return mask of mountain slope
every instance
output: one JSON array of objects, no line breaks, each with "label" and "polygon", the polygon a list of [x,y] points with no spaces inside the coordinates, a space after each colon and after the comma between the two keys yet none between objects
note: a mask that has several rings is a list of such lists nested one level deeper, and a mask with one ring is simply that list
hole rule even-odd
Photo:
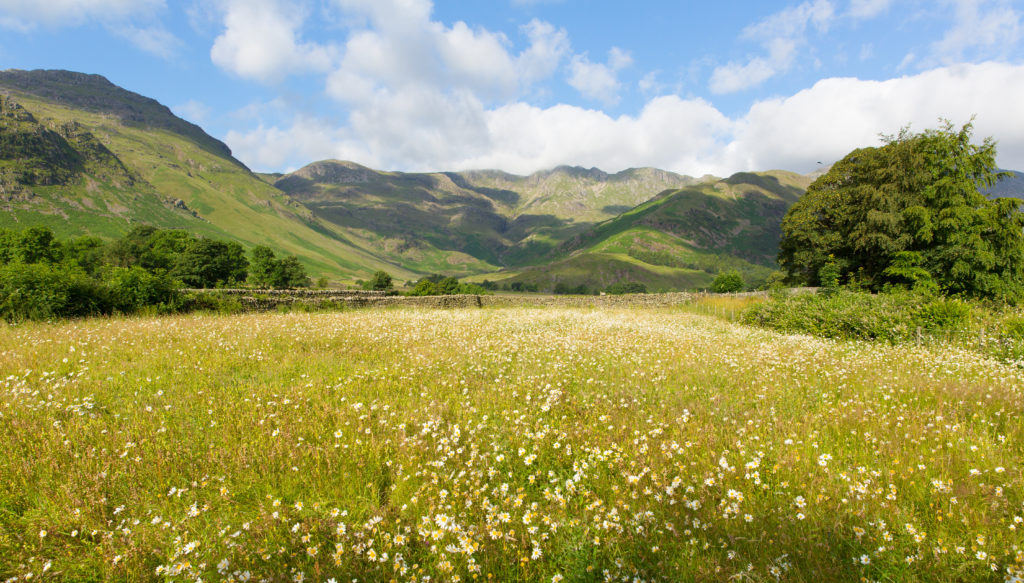
[{"label": "mountain slope", "polygon": [[[172,114],[165,107],[90,76],[60,72],[5,72],[0,75],[0,93],[7,93],[0,128],[0,143],[5,145],[0,161],[4,193],[0,193],[0,226],[13,228],[43,223],[62,236],[89,234],[117,238],[135,224],[144,223],[163,228],[181,228],[206,236],[236,240],[247,247],[265,243],[280,252],[298,255],[314,274],[349,279],[367,276],[377,269],[386,269],[403,278],[414,274],[346,241],[342,234],[317,220],[307,209],[255,175],[233,158],[225,145]],[[82,104],[89,109],[77,109],[74,104]]]},{"label": "mountain slope", "polygon": [[727,179],[663,192],[653,199],[611,220],[603,222],[567,241],[557,249],[551,263],[511,273],[505,283],[520,282],[550,289],[560,283],[572,288],[583,285],[592,290],[602,289],[614,283],[629,281],[644,283],[651,290],[708,287],[718,270],[738,269],[750,285],[763,282],[775,266],[782,217],[809,185],[810,178],[787,172],[773,171],[764,173],[739,173]]},{"label": "mountain slope", "polygon": [[467,274],[492,271],[502,266],[529,264],[540,260],[568,238],[647,199],[665,188],[675,188],[696,182],[691,178],[653,169],[635,169],[612,175],[593,169],[562,167],[525,177],[494,171],[479,171],[414,174],[376,171],[351,162],[328,160],[311,164],[276,180],[274,185],[308,207],[318,218],[339,228],[347,237],[393,261],[421,271]]}]

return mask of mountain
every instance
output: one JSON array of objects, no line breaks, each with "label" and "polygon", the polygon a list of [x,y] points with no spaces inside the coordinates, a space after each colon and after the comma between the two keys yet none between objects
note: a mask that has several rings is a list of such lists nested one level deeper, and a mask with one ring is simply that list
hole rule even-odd
[{"label": "mountain", "polygon": [[430,273],[532,282],[548,290],[558,283],[580,282],[596,288],[627,279],[648,283],[651,289],[704,287],[719,268],[738,268],[752,281],[764,278],[774,265],[780,217],[805,188],[811,179],[785,172],[739,174],[726,179],[690,177],[652,168],[635,168],[612,174],[598,169],[564,166],[522,177],[494,170],[422,173],[386,172],[335,159],[316,162],[289,174],[254,173],[234,157],[227,146],[156,101],[121,88],[99,76],[63,71],[0,71],[0,209],[0,227],[48,226],[61,236],[94,235],[114,239],[140,223],[241,242],[242,246],[267,245],[281,253],[298,255],[313,274],[350,282],[384,269],[403,282]]},{"label": "mountain", "polygon": [[515,266],[539,262],[567,239],[646,200],[661,190],[693,184],[696,179],[656,169],[634,169],[610,175],[599,170],[564,166],[527,176],[517,176],[498,171],[418,173],[381,172],[347,161],[328,160],[317,162],[275,180],[274,185],[307,207],[319,219],[338,228],[349,239],[374,250],[389,260],[419,271],[462,274],[488,272],[506,266]]},{"label": "mountain", "polygon": [[0,71],[0,209],[0,227],[48,226],[61,236],[94,235],[108,238],[119,237],[139,222],[162,228],[181,228],[206,236],[237,241],[248,247],[263,243],[282,253],[297,254],[314,274],[347,279],[369,276],[375,269],[385,269],[400,277],[412,277],[414,273],[351,243],[331,225],[322,223],[308,209],[254,174],[231,155],[229,148],[196,126],[178,118],[159,102],[119,88],[100,76],[61,71]]},{"label": "mountain", "polygon": [[550,263],[509,273],[502,283],[519,282],[550,290],[559,284],[572,288],[582,285],[591,290],[599,290],[615,283],[632,281],[644,284],[651,290],[707,288],[718,271],[729,269],[739,270],[748,284],[762,283],[775,268],[782,219],[788,209],[805,191],[811,181],[810,177],[782,171],[758,173],[739,173],[725,179],[667,191],[611,220],[605,221],[569,239],[559,247]]}]

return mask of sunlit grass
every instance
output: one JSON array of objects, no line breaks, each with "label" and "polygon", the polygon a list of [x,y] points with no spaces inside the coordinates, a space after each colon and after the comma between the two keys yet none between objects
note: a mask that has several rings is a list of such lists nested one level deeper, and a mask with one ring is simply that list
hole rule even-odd
[{"label": "sunlit grass", "polygon": [[707,580],[1003,580],[1022,564],[1022,371],[967,351],[835,342],[800,336],[783,336],[673,309],[534,309],[370,310],[331,314],[275,314],[95,320],[0,327],[0,580],[115,580],[238,581]]}]

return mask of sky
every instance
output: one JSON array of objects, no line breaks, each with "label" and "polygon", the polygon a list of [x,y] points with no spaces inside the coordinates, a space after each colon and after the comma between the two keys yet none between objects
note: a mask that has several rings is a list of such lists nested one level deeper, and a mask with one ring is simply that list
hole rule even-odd
[{"label": "sky", "polygon": [[880,145],[880,136],[939,127],[941,117],[959,126],[973,119],[976,142],[990,136],[997,141],[1000,167],[1024,170],[1024,0],[844,0],[691,2],[658,0],[71,0],[0,0],[0,69],[63,69],[100,74],[122,87],[157,100],[229,145],[236,157],[256,171],[287,172],[321,159],[349,160],[380,170],[431,171],[498,169],[522,175],[564,164],[614,171],[649,166],[695,176],[775,169],[809,173],[859,147]]}]

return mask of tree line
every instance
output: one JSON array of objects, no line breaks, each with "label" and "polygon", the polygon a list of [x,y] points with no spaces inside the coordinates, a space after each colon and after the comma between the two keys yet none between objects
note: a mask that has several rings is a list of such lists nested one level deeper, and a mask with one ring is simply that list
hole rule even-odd
[{"label": "tree line", "polygon": [[180,292],[182,288],[211,288],[247,285],[259,288],[289,288],[309,286],[311,281],[295,255],[279,258],[267,246],[256,246],[248,255],[238,242],[202,238],[181,230],[163,230],[148,226],[136,226],[121,238],[111,241],[89,236],[61,240],[47,227],[34,226],[20,231],[0,228],[0,315],[8,320],[39,319],[119,313],[134,313],[145,308],[159,312],[187,310],[186,300]]}]

